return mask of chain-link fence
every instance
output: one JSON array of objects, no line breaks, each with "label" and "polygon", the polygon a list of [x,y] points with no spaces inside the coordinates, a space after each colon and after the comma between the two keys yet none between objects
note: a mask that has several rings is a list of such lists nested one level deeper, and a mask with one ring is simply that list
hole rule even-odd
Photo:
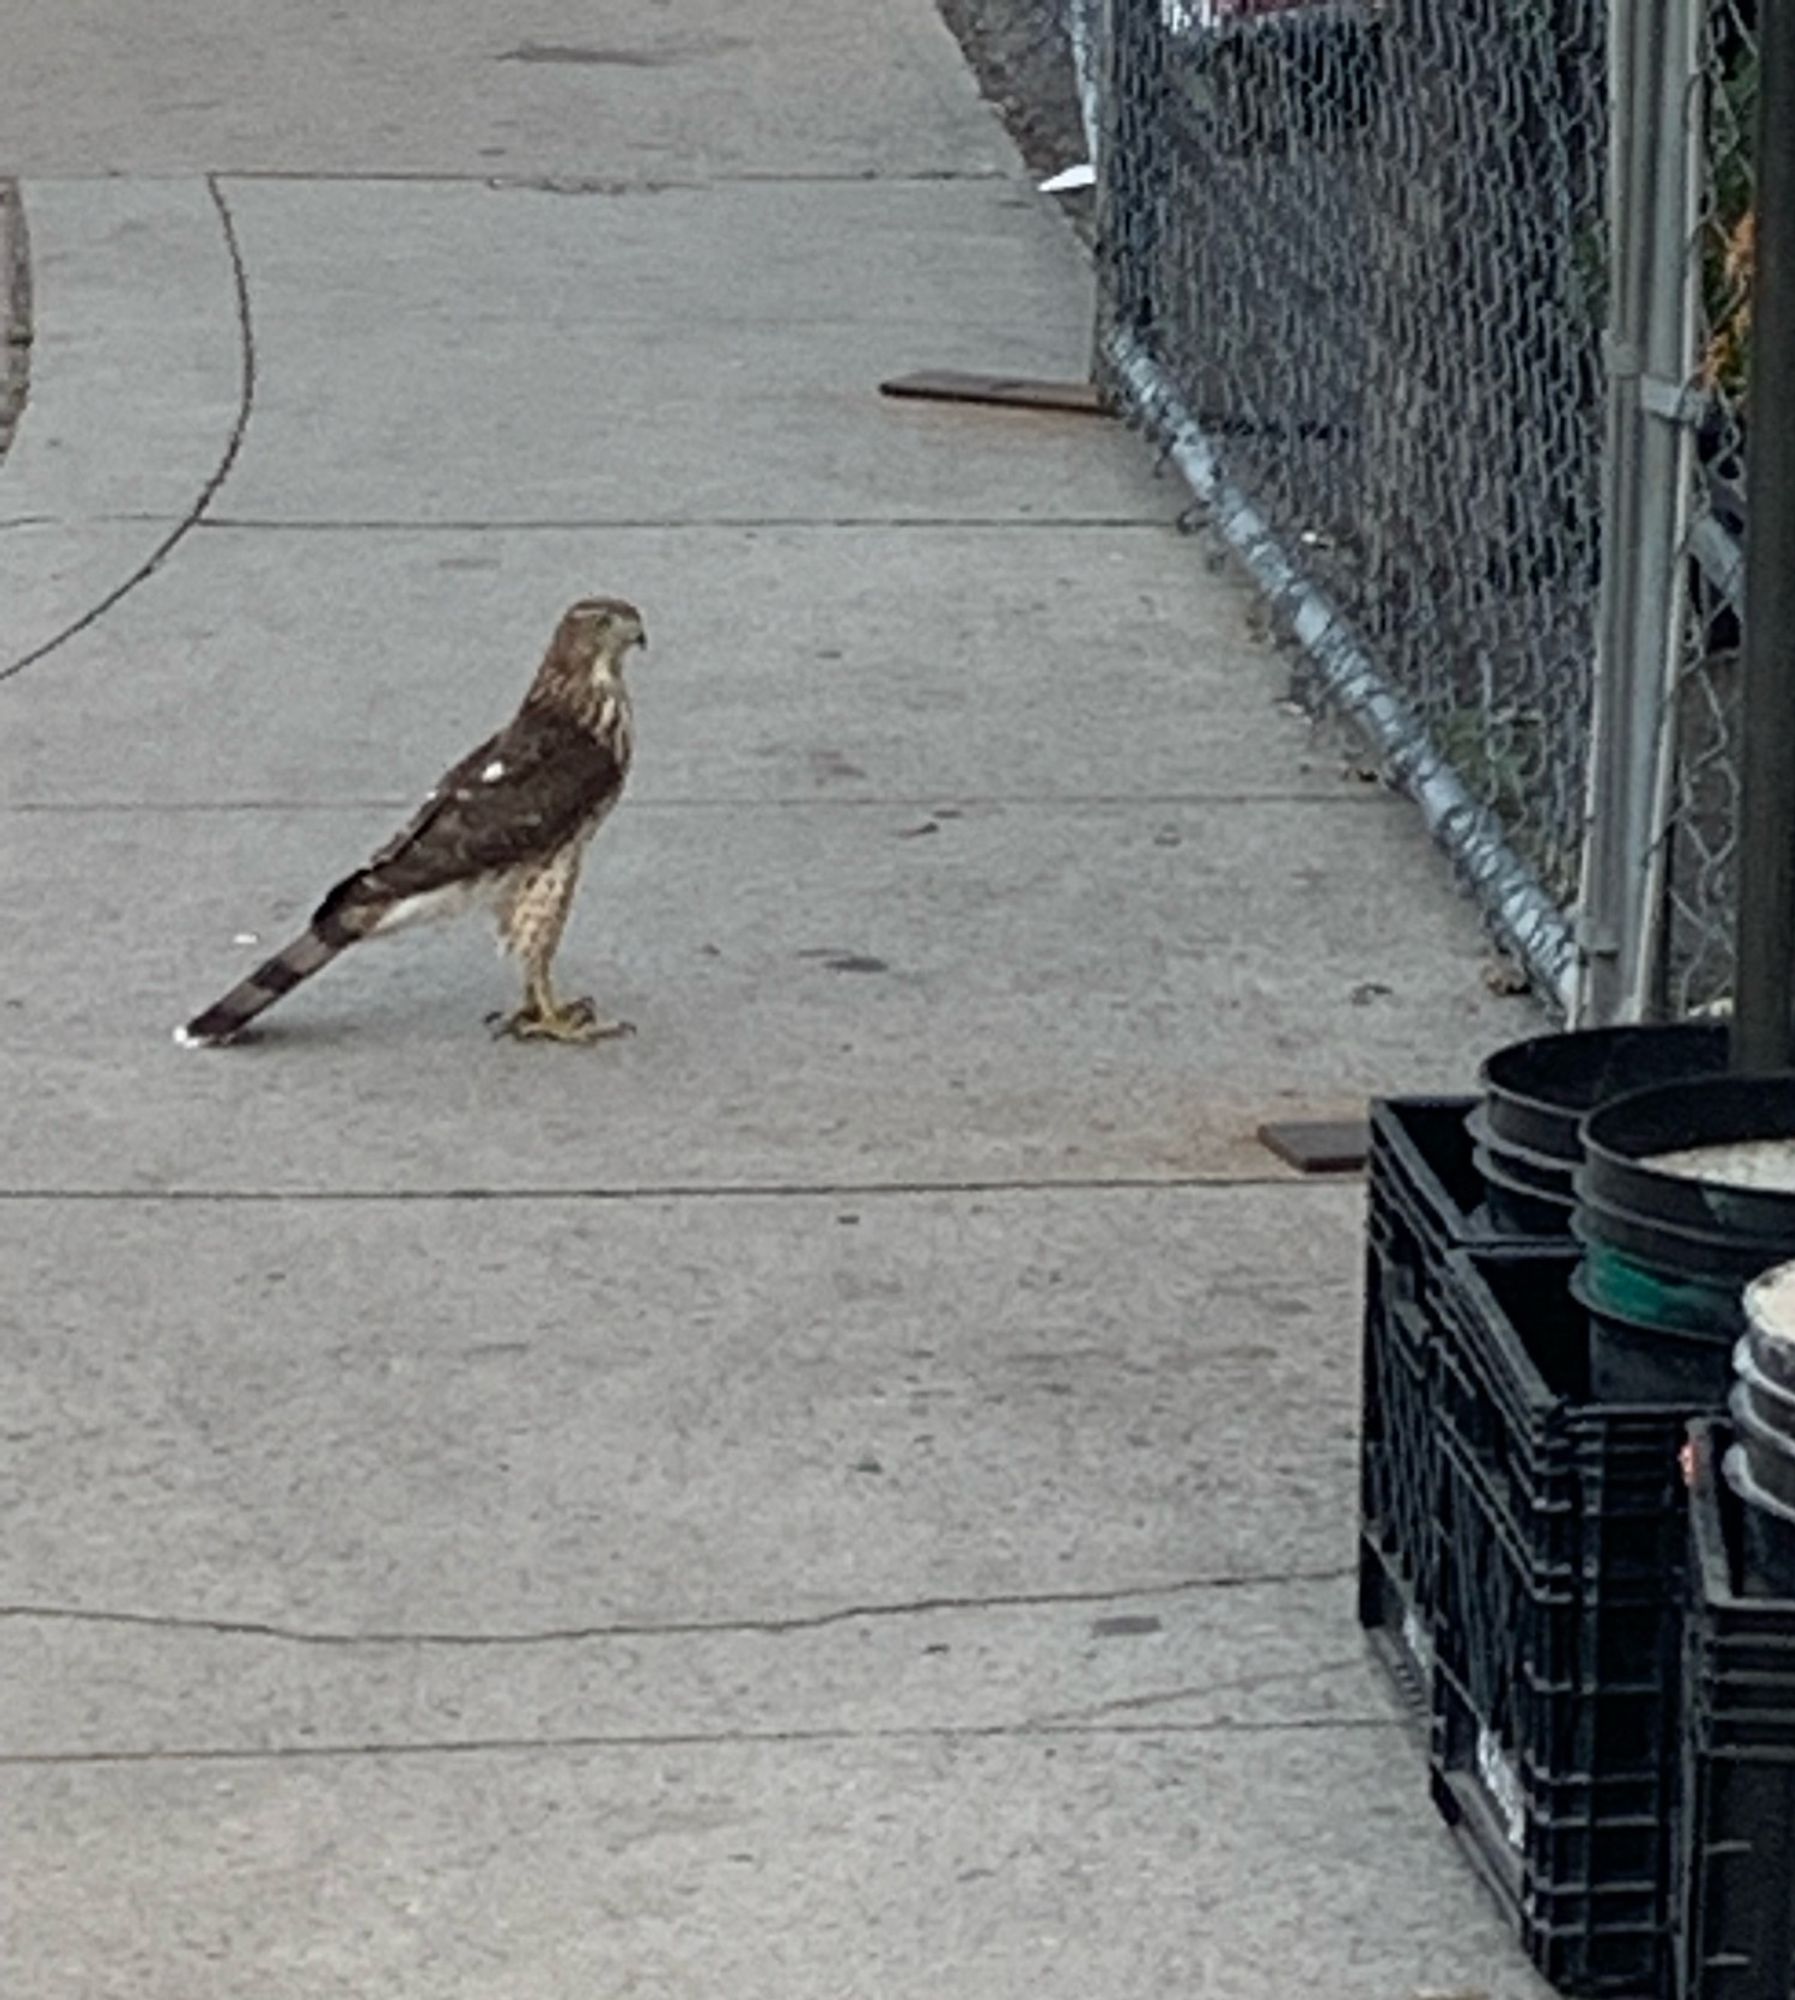
[{"label": "chain-link fence", "polygon": [[[1737,790],[1733,706],[1741,590],[1741,399],[1749,356],[1750,146],[1755,0],[1110,0],[1070,0],[1083,42],[1095,48],[1101,148],[1101,365],[1129,407],[1158,431],[1315,659],[1319,692],[1366,723],[1546,995],[1593,1014],[1687,1009],[1714,999],[1728,983]],[[1700,241],[1680,207],[1679,174],[1700,170]],[[1671,50],[1688,40],[1687,87]]]},{"label": "chain-link fence", "polygon": [[[1352,0],[1273,6],[1259,0],[1113,0],[1105,245],[1114,359],[1142,363],[1167,382],[1211,450],[1220,484],[1257,513],[1393,696],[1411,765],[1440,768],[1459,782],[1454,837],[1499,860],[1507,894],[1560,913],[1575,895],[1580,857],[1594,635],[1603,413],[1603,170],[1606,141],[1603,0]],[[1535,965],[1556,986],[1564,977],[1565,937],[1547,925]]]}]

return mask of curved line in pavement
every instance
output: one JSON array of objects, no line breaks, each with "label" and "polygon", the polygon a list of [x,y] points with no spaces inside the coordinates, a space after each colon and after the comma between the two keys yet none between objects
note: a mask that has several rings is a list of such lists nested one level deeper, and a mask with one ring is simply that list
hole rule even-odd
[{"label": "curved line in pavement", "polygon": [[237,412],[221,458],[186,514],[135,571],[78,618],[20,658],[0,669],[0,682],[11,679],[37,663],[95,623],[157,571],[204,516],[231,473],[242,446],[252,410],[256,377],[256,354],[245,267],[234,219],[215,174],[206,175],[207,189],[218,214],[232,271],[238,319],[240,352],[240,388]]}]

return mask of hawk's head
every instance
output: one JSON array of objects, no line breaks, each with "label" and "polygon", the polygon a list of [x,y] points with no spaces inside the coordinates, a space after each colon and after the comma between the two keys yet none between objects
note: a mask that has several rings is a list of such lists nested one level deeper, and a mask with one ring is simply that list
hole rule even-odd
[{"label": "hawk's head", "polygon": [[564,614],[556,634],[555,650],[584,667],[601,661],[614,668],[633,646],[646,646],[646,633],[640,613],[625,600],[609,597],[591,597],[578,600]]},{"label": "hawk's head", "polygon": [[623,659],[632,647],[646,645],[644,625],[638,610],[622,599],[592,596],[575,602],[562,616],[526,699],[578,717],[601,713],[618,690]]}]

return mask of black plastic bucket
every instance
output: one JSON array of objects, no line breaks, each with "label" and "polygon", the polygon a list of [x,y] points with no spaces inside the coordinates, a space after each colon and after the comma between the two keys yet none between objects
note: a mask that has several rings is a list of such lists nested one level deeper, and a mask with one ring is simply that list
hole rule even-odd
[{"label": "black plastic bucket", "polygon": [[1702,1284],[1742,1310],[1743,1290],[1772,1266],[1779,1266],[1792,1255],[1789,1245],[1772,1237],[1734,1234],[1714,1226],[1702,1228],[1660,1219],[1649,1219],[1591,1196],[1586,1189],[1577,1203],[1573,1230],[1580,1240],[1610,1249],[1686,1284]]},{"label": "black plastic bucket", "polygon": [[1766,1268],[1795,1258],[1795,1191],[1695,1178],[1654,1167],[1654,1157],[1691,1148],[1795,1137],[1795,1074],[1761,1076],[1710,1075],[1639,1090],[1600,1105],[1583,1122],[1584,1164],[1577,1170],[1575,1233],[1584,1248],[1575,1290],[1591,1311],[1591,1374],[1597,1395],[1624,1401],[1684,1400],[1692,1410],[1719,1405],[1728,1391],[1734,1345],[1746,1326],[1741,1293]]},{"label": "black plastic bucket", "polygon": [[1573,1201],[1574,1163],[1508,1142],[1499,1142],[1494,1137],[1486,1103],[1478,1102],[1465,1116],[1465,1126],[1479,1161],[1488,1164],[1492,1160],[1511,1181],[1554,1196],[1568,1203]]},{"label": "black plastic bucket", "polygon": [[1507,1170],[1508,1160],[1497,1161],[1481,1144],[1472,1146],[1472,1159],[1483,1181],[1485,1205],[1495,1226],[1518,1237],[1569,1236],[1576,1203],[1568,1178],[1562,1192],[1546,1189]]},{"label": "black plastic bucket", "polygon": [[1589,1389],[1591,1401],[1606,1404],[1673,1404],[1692,1410],[1720,1408],[1726,1394],[1731,1349],[1727,1340],[1705,1326],[1674,1326],[1638,1319],[1612,1305],[1600,1292],[1592,1295],[1585,1278],[1586,1257],[1570,1275],[1569,1292],[1587,1312]]},{"label": "black plastic bucket", "polygon": [[1782,1503],[1757,1483],[1745,1445],[1736,1442],[1726,1452],[1722,1462],[1723,1477],[1742,1503],[1741,1520],[1746,1593],[1785,1599],[1795,1597],[1795,1508]]},{"label": "black plastic bucket", "polygon": [[1575,1207],[1574,1173],[1582,1157],[1580,1126],[1588,1110],[1616,1095],[1649,1084],[1723,1069],[1728,1055],[1725,1029],[1684,1025],[1576,1031],[1530,1038],[1492,1053],[1480,1070],[1485,1096],[1467,1119],[1492,1221],[1519,1234],[1569,1235]]},{"label": "black plastic bucket", "polygon": [[1688,1023],[1581,1030],[1533,1037],[1494,1052],[1480,1069],[1488,1131],[1482,1142],[1497,1156],[1513,1148],[1559,1162],[1572,1171],[1582,1159],[1581,1122],[1590,1111],[1616,1097],[1659,1084],[1725,1071],[1728,1060],[1728,1032],[1724,1026]]}]

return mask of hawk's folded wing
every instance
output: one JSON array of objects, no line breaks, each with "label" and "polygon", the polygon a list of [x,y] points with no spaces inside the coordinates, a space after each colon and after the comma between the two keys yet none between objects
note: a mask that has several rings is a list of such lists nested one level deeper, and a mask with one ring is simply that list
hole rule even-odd
[{"label": "hawk's folded wing", "polygon": [[337,885],[318,907],[320,919],[343,910],[346,905],[405,899],[505,872],[551,856],[601,815],[622,788],[625,767],[616,745],[554,713],[526,711],[501,732],[477,748],[446,774],[410,823],[360,870]]}]

